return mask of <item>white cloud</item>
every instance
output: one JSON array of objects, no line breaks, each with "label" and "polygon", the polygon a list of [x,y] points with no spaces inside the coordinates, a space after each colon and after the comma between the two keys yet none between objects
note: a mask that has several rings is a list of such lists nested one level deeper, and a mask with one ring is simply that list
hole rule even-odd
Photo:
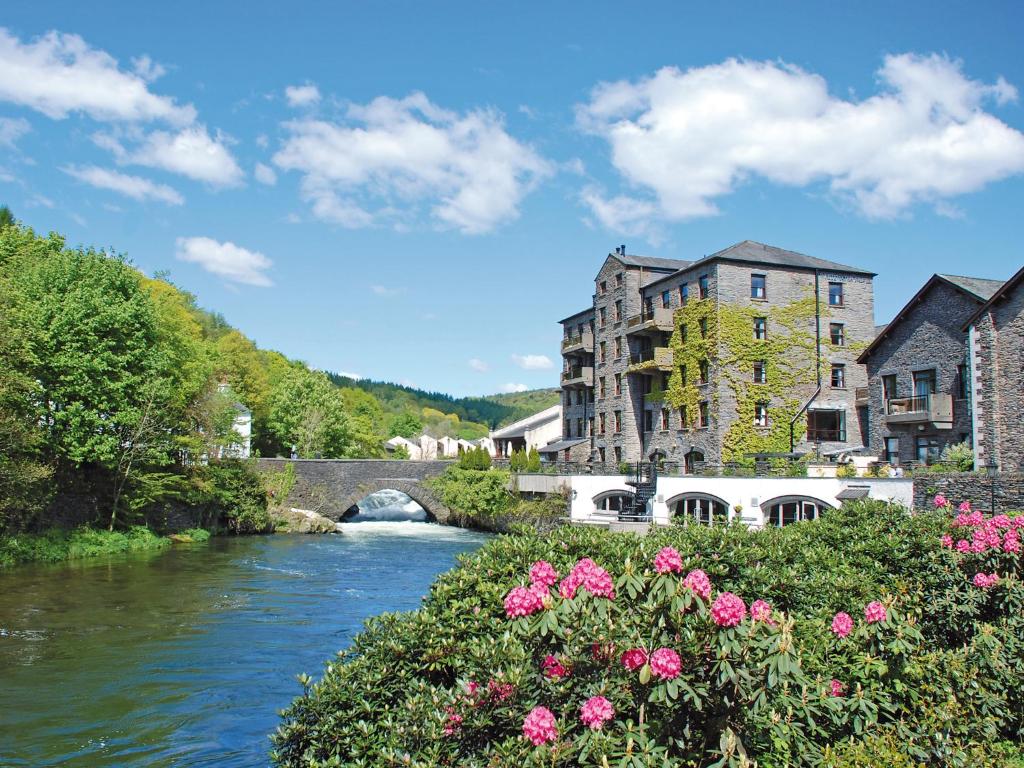
[{"label": "white cloud", "polygon": [[390,287],[379,285],[373,285],[371,288],[372,293],[377,296],[384,297],[393,297],[398,295],[404,291],[404,288]]},{"label": "white cloud", "polygon": [[357,380],[364,378],[361,374],[351,372],[343,371],[337,371],[338,375],[352,379]]},{"label": "white cloud", "polygon": [[516,365],[526,370],[545,370],[552,369],[554,365],[551,359],[545,355],[536,355],[532,354],[524,355],[512,354],[511,359]]},{"label": "white cloud", "polygon": [[99,146],[112,152],[119,163],[140,165],[164,170],[218,187],[228,187],[240,184],[244,174],[228,148],[228,139],[220,134],[212,138],[204,126],[198,124],[181,129],[175,133],[157,130],[143,136],[133,131],[127,134],[132,146],[127,146],[123,139],[108,133],[94,135],[93,140]]},{"label": "white cloud", "polygon": [[26,203],[26,206],[31,207],[43,207],[49,209],[55,208],[55,204],[53,200],[41,194],[33,194]]},{"label": "white cloud", "polygon": [[257,181],[268,186],[272,186],[276,184],[277,178],[276,174],[272,168],[262,163],[257,163],[254,170],[254,176]]},{"label": "white cloud", "polygon": [[515,393],[528,391],[529,387],[525,384],[519,383],[513,383],[509,382],[501,386],[500,391],[503,393]]},{"label": "white cloud", "polygon": [[473,110],[461,115],[435,106],[420,92],[399,100],[379,96],[367,105],[349,105],[346,122],[338,123],[307,119],[284,124],[290,135],[273,160],[278,167],[303,173],[302,191],[317,217],[354,229],[381,222],[404,228],[426,208],[436,224],[470,234],[483,233],[517,217],[519,204],[535,184],[552,172],[551,166],[530,147],[517,141],[505,131],[501,116],[491,110]]},{"label": "white cloud", "polygon": [[319,102],[321,95],[316,85],[307,83],[301,86],[288,86],[285,90],[285,95],[290,107],[299,107],[308,106]]},{"label": "white cloud", "polygon": [[174,189],[166,185],[156,183],[144,178],[94,166],[77,167],[71,166],[61,169],[67,174],[94,187],[114,191],[140,201],[151,199],[171,205],[182,205],[185,199]]},{"label": "white cloud", "polygon": [[272,266],[272,261],[260,252],[247,250],[230,242],[219,242],[207,237],[179,237],[176,241],[176,257],[180,260],[198,264],[207,271],[222,277],[232,282],[264,287],[272,285],[271,281],[264,272]]},{"label": "white cloud", "polygon": [[477,372],[485,372],[489,370],[489,366],[488,363],[477,358],[471,358],[467,363],[469,368]]},{"label": "white cloud", "polygon": [[23,118],[8,118],[0,117],[0,146],[6,147],[10,149],[14,149],[17,140],[30,131],[31,127],[29,122]]},{"label": "white cloud", "polygon": [[97,120],[132,121],[163,120],[180,126],[194,122],[197,113],[191,105],[179,105],[171,98],[153,94],[147,84],[164,71],[145,57],[135,59],[135,72],[122,70],[115,59],[105,52],[91,48],[80,36],[52,31],[30,43],[23,43],[6,29],[0,27],[0,100],[8,101],[36,110],[54,119],[63,119],[73,112],[81,112]]},{"label": "white cloud", "polygon": [[269,145],[269,138],[264,134],[258,134],[255,140],[256,144],[261,148],[267,148]]},{"label": "white cloud", "polygon": [[1017,90],[1000,77],[992,86],[966,77],[960,63],[938,55],[901,54],[886,57],[878,73],[880,92],[863,100],[836,98],[822,77],[785,63],[729,60],[719,64],[682,71],[670,66],[641,81],[602,83],[593,90],[590,101],[576,108],[579,126],[609,141],[613,165],[633,191],[608,198],[594,187],[585,191],[582,198],[602,224],[617,231],[650,233],[656,221],[676,221],[717,214],[716,199],[729,194],[746,179],[757,176],[777,184],[800,187],[825,182],[830,192],[871,218],[892,218],[921,202],[935,205],[950,197],[978,190],[987,184],[1024,171],[1024,135],[984,110],[986,102],[1001,104],[1017,99]]}]

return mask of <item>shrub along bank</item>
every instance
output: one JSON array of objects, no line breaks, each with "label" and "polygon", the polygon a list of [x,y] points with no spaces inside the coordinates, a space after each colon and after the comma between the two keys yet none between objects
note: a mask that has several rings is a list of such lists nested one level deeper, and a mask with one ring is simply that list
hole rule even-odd
[{"label": "shrub along bank", "polygon": [[528,500],[511,490],[512,475],[509,471],[489,467],[489,456],[482,451],[488,462],[478,466],[473,452],[468,452],[458,465],[450,467],[441,475],[426,482],[453,514],[453,522],[465,527],[504,532],[518,524],[547,529],[554,527],[567,515],[567,501],[564,496],[554,495]]},{"label": "shrub along bank", "polygon": [[756,532],[737,526],[663,528],[644,538],[567,526],[549,534],[499,537],[436,581],[420,611],[377,617],[336,662],[292,704],[274,738],[277,766],[436,765],[763,766],[1002,766],[1018,764],[1024,721],[1024,598],[1019,548],[1024,518],[957,515],[946,507],[914,516],[877,502],[863,502],[830,512],[818,521]]}]

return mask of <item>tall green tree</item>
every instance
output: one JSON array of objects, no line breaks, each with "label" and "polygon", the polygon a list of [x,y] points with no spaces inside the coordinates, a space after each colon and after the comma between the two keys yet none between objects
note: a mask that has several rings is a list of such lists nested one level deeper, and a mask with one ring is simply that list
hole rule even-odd
[{"label": "tall green tree", "polygon": [[295,365],[271,392],[267,428],[286,450],[294,446],[300,458],[342,458],[352,449],[351,427],[345,412],[343,400],[339,389],[332,384],[323,373],[311,371],[300,365]]},{"label": "tall green tree", "polygon": [[13,215],[8,206],[4,205],[0,207],[0,230],[12,226],[16,223]]}]

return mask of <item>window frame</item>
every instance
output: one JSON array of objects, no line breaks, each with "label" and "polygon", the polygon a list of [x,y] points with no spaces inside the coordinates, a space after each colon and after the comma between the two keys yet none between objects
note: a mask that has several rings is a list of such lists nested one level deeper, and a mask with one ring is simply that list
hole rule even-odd
[{"label": "window frame", "polygon": [[846,368],[846,364],[836,363],[831,363],[830,386],[833,389],[847,389]]},{"label": "window frame", "polygon": [[750,298],[754,300],[767,301],[767,274],[763,273],[751,273]]},{"label": "window frame", "polygon": [[832,345],[838,347],[845,347],[845,324],[841,323],[830,323],[829,328],[830,340]]},{"label": "window frame", "polygon": [[755,317],[753,320],[753,334],[754,340],[765,341],[767,340],[768,317]]},{"label": "window frame", "polygon": [[[828,306],[833,307],[841,307],[845,306],[845,302],[844,283],[840,281],[829,281],[828,286]],[[833,290],[838,287],[838,291]],[[833,300],[837,298],[837,302]]]}]

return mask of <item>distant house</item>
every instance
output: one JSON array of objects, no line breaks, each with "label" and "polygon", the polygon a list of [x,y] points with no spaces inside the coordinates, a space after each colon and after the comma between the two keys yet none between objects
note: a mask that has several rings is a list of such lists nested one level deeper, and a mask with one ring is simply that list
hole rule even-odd
[{"label": "distant house", "polygon": [[508,458],[514,450],[540,449],[547,444],[560,439],[562,432],[562,405],[556,405],[497,430],[492,431],[489,436],[494,445],[495,456],[499,458]]},{"label": "distant house", "polygon": [[[215,448],[214,453],[215,457],[219,459],[231,458],[240,459],[248,459],[251,455],[252,421],[251,411],[241,402],[235,401],[231,404],[235,412],[232,424],[232,430],[237,434],[235,439],[230,445],[220,445]],[[230,397],[234,395],[226,382],[221,382],[217,391]]]},{"label": "distant house", "polygon": [[423,433],[418,439],[420,450],[420,458],[423,460],[435,460],[439,458],[439,450],[438,441],[434,438]]},{"label": "distant house", "polygon": [[422,451],[419,443],[401,436],[397,436],[386,441],[385,448],[390,454],[400,447],[404,447],[408,453],[410,459],[418,460],[422,458]]},{"label": "distant house", "polygon": [[998,288],[967,320],[962,329],[968,334],[968,350],[971,372],[969,393],[973,404],[973,430],[975,438],[975,465],[977,469],[992,468],[1011,472],[1024,471],[1024,267]]},{"label": "distant house", "polygon": [[437,458],[455,458],[459,455],[460,440],[446,435],[437,439]]},{"label": "distant house", "polygon": [[867,446],[886,462],[895,465],[911,462],[930,463],[938,459],[946,446],[972,440],[971,396],[965,325],[1004,283],[981,278],[934,274],[858,357],[857,362],[866,366],[868,385],[866,393],[858,393],[858,405],[868,404]]}]

